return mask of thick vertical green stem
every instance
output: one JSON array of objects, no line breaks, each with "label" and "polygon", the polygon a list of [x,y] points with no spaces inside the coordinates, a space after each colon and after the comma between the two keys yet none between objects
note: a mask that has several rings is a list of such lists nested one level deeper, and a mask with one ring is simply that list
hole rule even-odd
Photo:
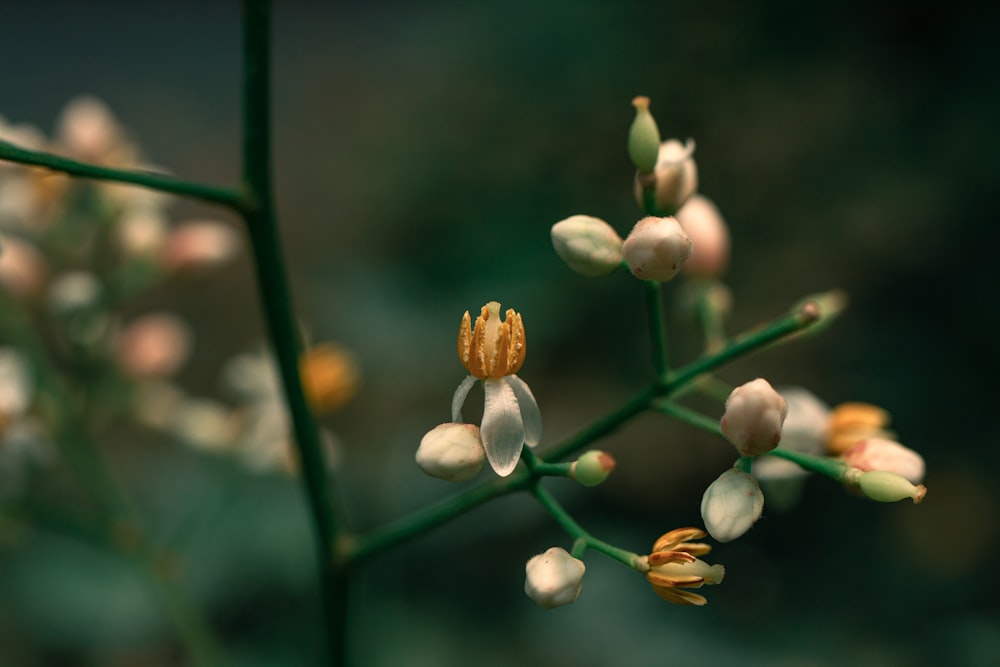
[{"label": "thick vertical green stem", "polygon": [[333,547],[340,530],[329,487],[330,481],[317,425],[305,398],[298,369],[301,348],[282,253],[273,197],[271,141],[270,33],[271,29],[271,4],[269,0],[244,0],[243,178],[250,204],[244,212],[251,243],[264,315],[274,348],[291,417],[300,464],[315,535],[322,600],[326,623],[323,634],[329,639],[331,664],[343,663],[346,616],[346,582],[343,569],[334,562]]},{"label": "thick vertical green stem", "polygon": [[660,283],[655,281],[645,281],[645,291],[649,324],[649,329],[653,360],[653,366],[656,379],[661,386],[665,386],[669,379],[669,366],[664,309],[662,299],[662,291]]}]

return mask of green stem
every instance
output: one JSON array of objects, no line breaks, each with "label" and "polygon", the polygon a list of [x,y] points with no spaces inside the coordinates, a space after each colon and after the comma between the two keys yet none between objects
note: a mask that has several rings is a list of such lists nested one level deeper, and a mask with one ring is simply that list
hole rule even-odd
[{"label": "green stem", "polygon": [[718,285],[712,280],[700,280],[693,287],[696,291],[696,308],[698,317],[705,339],[705,345],[706,353],[714,353],[725,347],[727,340],[722,316],[711,298],[711,292]]},{"label": "green stem", "polygon": [[582,554],[583,550],[580,546],[581,542],[588,548],[602,553],[634,569],[639,569],[638,565],[641,558],[638,554],[621,549],[594,537],[572,518],[569,513],[537,482],[531,489],[532,493],[570,537],[574,538],[573,555],[577,557]]},{"label": "green stem", "polygon": [[548,463],[539,457],[529,448],[525,447],[522,451],[521,458],[525,463],[532,475],[536,478],[545,476],[558,477],[571,477],[573,462],[557,463]]},{"label": "green stem", "polygon": [[660,385],[665,386],[669,380],[669,366],[664,309],[663,304],[661,283],[654,281],[644,281],[649,326],[650,340],[652,348],[653,366],[656,379]]},{"label": "green stem", "polygon": [[269,0],[244,0],[243,173],[243,178],[250,204],[244,213],[255,261],[256,276],[266,322],[274,349],[291,418],[306,494],[315,535],[321,594],[326,624],[324,635],[328,638],[333,664],[344,662],[347,616],[346,572],[334,559],[333,547],[342,529],[329,487],[330,481],[318,427],[306,401],[299,374],[299,362],[302,346],[297,329],[282,253],[273,197],[271,166],[271,4]]},{"label": "green stem", "polygon": [[754,332],[743,336],[732,342],[725,348],[716,354],[704,357],[678,370],[672,377],[667,391],[672,394],[699,377],[716,369],[739,357],[744,356],[773,342],[809,327],[819,318],[815,304],[807,303],[796,311]]},{"label": "green stem", "polygon": [[364,560],[380,552],[423,534],[428,531],[495,498],[528,488],[533,479],[531,471],[522,469],[505,478],[497,478],[468,490],[458,495],[417,511],[407,516],[343,543],[341,558],[345,561],[353,564]]},{"label": "green stem", "polygon": [[653,404],[654,408],[683,422],[714,434],[721,436],[720,424],[718,419],[713,419],[681,405],[665,399],[657,399]]},{"label": "green stem", "polygon": [[750,456],[741,456],[733,467],[744,472],[750,474],[752,470],[752,465],[754,457]]},{"label": "green stem", "polygon": [[842,482],[850,466],[839,459],[811,455],[790,450],[779,448],[767,452],[767,456],[774,456],[794,462],[804,469],[811,471]]},{"label": "green stem", "polygon": [[22,148],[0,139],[0,159],[22,164],[40,167],[53,171],[90,179],[131,184],[154,190],[180,195],[239,210],[246,206],[243,194],[237,190],[222,188],[181,180],[165,174],[140,170],[113,168],[81,162],[49,153]]}]

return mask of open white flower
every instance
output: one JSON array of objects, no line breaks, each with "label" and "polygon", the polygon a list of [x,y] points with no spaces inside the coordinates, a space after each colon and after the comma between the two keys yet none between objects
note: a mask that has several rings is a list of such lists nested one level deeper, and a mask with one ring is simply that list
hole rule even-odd
[{"label": "open white flower", "polygon": [[461,409],[470,390],[477,379],[482,380],[485,392],[485,403],[480,433],[489,463],[498,475],[506,476],[512,473],[518,462],[523,445],[533,447],[540,442],[542,425],[540,412],[536,401],[528,385],[515,375],[523,363],[526,349],[525,332],[521,316],[511,308],[507,310],[503,322],[500,317],[500,304],[494,301],[484,305],[473,328],[468,310],[463,317],[458,338],[458,356],[470,374],[455,391],[452,404],[452,422],[462,422]]}]

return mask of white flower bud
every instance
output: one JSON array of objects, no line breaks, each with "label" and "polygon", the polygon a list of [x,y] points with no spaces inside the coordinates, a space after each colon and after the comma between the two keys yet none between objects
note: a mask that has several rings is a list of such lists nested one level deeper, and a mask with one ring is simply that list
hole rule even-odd
[{"label": "white flower bud", "polygon": [[748,531],[761,515],[764,502],[764,498],[757,480],[746,472],[733,468],[720,475],[706,490],[702,498],[701,513],[706,529],[713,538],[721,542],[731,541],[741,536]]},{"label": "white flower bud", "polygon": [[585,571],[585,564],[580,560],[573,557],[562,548],[552,547],[542,554],[536,555],[527,562],[526,567],[525,594],[543,608],[550,609],[575,602],[582,591],[582,581]]},{"label": "white flower bud", "polygon": [[423,437],[415,456],[417,464],[428,475],[449,481],[464,481],[475,477],[484,466],[485,454],[478,427],[472,424],[454,423],[446,423],[437,426]]},{"label": "white flower bud", "polygon": [[103,101],[91,96],[81,96],[71,101],[63,111],[58,122],[57,133],[60,145],[73,157],[87,161],[101,161],[122,142],[123,131],[114,115]]},{"label": "white flower bud", "polygon": [[557,254],[572,270],[584,276],[595,277],[607,275],[622,263],[622,240],[615,230],[606,222],[594,217],[583,215],[574,215],[555,224],[551,231],[552,243]]},{"label": "white flower bud", "polygon": [[916,452],[896,442],[882,438],[869,438],[858,443],[846,451],[843,455],[843,459],[848,465],[866,472],[873,471],[885,471],[894,473],[901,476],[914,484],[920,483],[923,479],[925,471],[925,464],[923,458]]},{"label": "white flower bud", "polygon": [[692,243],[675,218],[670,217],[662,218],[649,216],[642,219],[636,224],[623,244],[623,254],[633,275],[642,280],[668,281],[677,275],[682,265],[692,252]]},{"label": "white flower bud", "polygon": [[[694,141],[689,139],[683,144],[675,138],[662,143],[659,148],[657,162],[654,170],[656,211],[660,213],[671,213],[678,210],[697,190],[698,182],[697,168],[692,156],[695,149]],[[637,175],[634,187],[634,193],[639,206],[645,210],[641,175]]]},{"label": "white flower bud", "polygon": [[693,243],[692,254],[685,263],[683,269],[687,275],[709,277],[718,277],[725,271],[729,257],[729,233],[727,227],[716,206],[708,198],[696,194],[689,198],[685,204],[677,211],[676,218]]},{"label": "white flower bud", "polygon": [[787,405],[784,399],[766,380],[759,378],[734,389],[727,400],[725,413],[720,422],[722,433],[736,448],[742,456],[755,456],[768,452],[777,446],[781,438],[782,426],[787,413]]}]

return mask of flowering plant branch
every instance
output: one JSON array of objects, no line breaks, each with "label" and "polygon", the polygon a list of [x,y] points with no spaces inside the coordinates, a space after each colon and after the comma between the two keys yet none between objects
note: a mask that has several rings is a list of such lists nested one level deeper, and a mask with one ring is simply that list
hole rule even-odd
[{"label": "flowering plant branch", "polygon": [[[693,141],[662,141],[647,98],[637,98],[627,148],[635,170],[634,194],[643,216],[623,240],[612,225],[591,216],[575,215],[552,226],[554,252],[574,271],[591,279],[626,270],[642,282],[651,352],[651,376],[637,392],[561,441],[544,443],[541,408],[527,383],[518,375],[526,360],[527,333],[522,315],[491,300],[474,319],[468,311],[460,322],[457,344],[459,360],[469,375],[459,385],[452,402],[452,420],[427,432],[416,451],[416,462],[427,474],[453,482],[471,481],[488,464],[496,476],[401,518],[361,532],[348,525],[316,412],[341,402],[352,392],[350,363],[333,348],[304,345],[298,330],[283,254],[272,182],[270,56],[271,7],[269,0],[244,0],[242,180],[239,187],[220,188],[141,169],[59,155],[0,139],[0,159],[100,182],[123,183],[221,206],[241,217],[250,246],[261,304],[273,348],[278,384],[267,388],[249,381],[258,428],[277,408],[277,431],[292,430],[296,467],[305,493],[314,539],[329,663],[346,661],[349,614],[347,588],[352,572],[374,557],[501,496],[525,491],[551,516],[571,540],[570,552],[557,546],[527,561],[525,592],[546,609],[574,602],[581,593],[586,551],[597,551],[644,575],[658,596],[676,604],[703,605],[706,598],[687,589],[723,582],[724,568],[701,561],[712,546],[698,541],[708,534],[721,543],[741,537],[760,518],[769,480],[816,472],[878,501],[923,500],[923,459],[893,440],[884,410],[857,403],[831,410],[807,392],[774,388],[761,377],[732,388],[713,374],[738,358],[827,326],[843,305],[838,292],[810,296],[773,322],[732,337],[725,331],[730,298],[721,278],[728,259],[729,231],[715,205],[698,193]],[[588,487],[605,482],[617,463],[608,452],[586,449],[647,410],[658,412],[726,440],[737,450],[737,461],[705,490],[700,511],[706,528],[680,528],[664,532],[645,555],[615,546],[588,532],[542,483],[545,478],[567,478]],[[27,494],[24,511],[98,539],[130,557],[147,576],[195,664],[219,664],[225,657],[207,624],[173,579],[166,549],[153,544],[94,442],[96,429],[87,414],[90,374],[64,381],[15,299],[0,296],[0,334],[26,358],[37,380],[40,406],[63,458],[99,506],[99,521],[56,513]],[[68,356],[83,369],[100,364],[104,347],[118,335],[102,323],[121,299],[93,297],[100,281],[90,277],[90,293],[76,280],[56,327],[81,328],[87,335],[69,336]],[[670,363],[662,283],[681,277],[692,288],[697,319],[705,335],[705,354],[683,366]],[[154,329],[153,361],[120,363],[145,390],[163,391],[163,386],[138,382],[168,375],[173,362],[156,355],[180,334],[163,326]],[[695,390],[726,403],[721,419],[698,413],[679,401]],[[477,383],[485,390],[484,412],[478,424],[464,422],[462,407]],[[0,406],[0,416],[30,416],[27,406]],[[154,281],[141,271],[137,286],[122,293],[139,293]],[[162,405],[153,401],[151,422],[162,423]],[[140,271],[151,257],[145,254],[125,268]],[[128,247],[156,245],[141,233]]]}]

